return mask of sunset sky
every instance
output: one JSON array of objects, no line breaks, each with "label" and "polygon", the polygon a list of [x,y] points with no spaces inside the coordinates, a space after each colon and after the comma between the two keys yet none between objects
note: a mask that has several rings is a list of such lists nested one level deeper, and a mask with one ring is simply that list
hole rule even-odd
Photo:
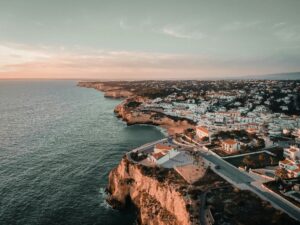
[{"label": "sunset sky", "polygon": [[18,78],[107,79],[188,79],[221,78],[242,75],[268,74],[275,73],[300,71],[300,0],[294,0],[169,0],[137,0],[133,1],[127,0],[15,0],[0,0],[0,79]]}]

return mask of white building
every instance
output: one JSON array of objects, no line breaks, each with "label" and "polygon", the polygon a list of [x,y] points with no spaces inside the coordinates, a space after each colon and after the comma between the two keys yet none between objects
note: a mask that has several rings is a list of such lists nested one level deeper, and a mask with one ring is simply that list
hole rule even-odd
[{"label": "white building", "polygon": [[300,149],[298,147],[294,146],[290,146],[289,148],[285,148],[284,151],[283,156],[284,154],[284,157],[294,161],[297,163],[300,163]]},{"label": "white building", "polygon": [[284,151],[285,160],[281,161],[279,161],[279,167],[286,169],[288,172],[289,177],[299,177],[300,175],[300,149],[295,146],[290,146],[290,148],[285,148]]},{"label": "white building", "polygon": [[223,140],[222,143],[222,149],[227,153],[234,153],[239,151],[240,149],[240,144],[236,141],[232,139],[225,139],[227,140]]},{"label": "white building", "polygon": [[149,160],[157,164],[157,165],[161,165],[165,163],[169,160],[170,160],[175,157],[180,153],[179,151],[175,149],[170,149],[172,150],[161,152],[153,153],[148,156]]}]

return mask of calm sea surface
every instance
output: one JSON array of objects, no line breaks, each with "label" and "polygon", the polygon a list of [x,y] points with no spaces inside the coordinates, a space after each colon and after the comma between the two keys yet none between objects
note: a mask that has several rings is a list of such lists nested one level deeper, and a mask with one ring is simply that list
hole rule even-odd
[{"label": "calm sea surface", "polygon": [[156,127],[146,126],[134,126],[128,127],[114,116],[113,109],[120,101],[103,98],[103,93],[90,89],[76,87],[76,81],[0,81],[0,225],[19,225],[52,224],[73,225],[79,224],[86,225],[94,224],[113,225],[134,224],[135,216],[132,211],[120,212],[110,209],[104,201],[105,195],[104,190],[107,184],[107,176],[110,170],[116,166],[125,152],[144,143],[162,138],[163,134]]}]

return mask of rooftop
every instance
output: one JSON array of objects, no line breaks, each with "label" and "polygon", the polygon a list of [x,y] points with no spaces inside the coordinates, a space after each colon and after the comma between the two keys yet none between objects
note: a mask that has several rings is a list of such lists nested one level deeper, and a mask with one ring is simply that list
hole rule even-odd
[{"label": "rooftop", "polygon": [[165,155],[163,153],[159,152],[157,153],[153,153],[152,156],[157,160],[163,157]]},{"label": "rooftop", "polygon": [[233,145],[238,143],[233,139],[225,139],[227,140],[223,140],[223,143],[230,145]]},{"label": "rooftop", "polygon": [[198,130],[208,134],[209,132],[207,128],[202,126],[200,126],[196,128]]}]

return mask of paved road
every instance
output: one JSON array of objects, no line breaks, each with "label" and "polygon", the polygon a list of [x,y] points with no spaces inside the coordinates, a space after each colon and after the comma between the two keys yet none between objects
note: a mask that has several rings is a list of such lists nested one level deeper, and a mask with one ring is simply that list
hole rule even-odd
[{"label": "paved road", "polygon": [[[272,194],[263,188],[259,185],[255,185],[255,180],[247,174],[241,171],[227,162],[221,158],[211,153],[197,147],[201,151],[197,151],[201,156],[212,164],[217,165],[221,168],[215,170],[215,172],[220,175],[227,178],[229,182],[230,182],[239,187],[243,187],[255,193],[264,199],[269,201],[275,206],[276,206],[294,218],[300,221],[300,209],[295,206],[291,205],[287,203],[277,196]],[[167,140],[171,145],[172,141],[170,140],[165,139],[145,145],[135,150],[141,150],[147,152],[152,151],[153,147],[156,143],[159,143]]]},{"label": "paved road", "polygon": [[267,191],[263,190],[262,186],[261,188],[260,186],[259,188],[251,184],[250,185],[250,186],[254,192],[272,203],[276,205],[292,217],[293,217],[299,221],[300,221],[300,212],[299,207],[297,210],[296,208],[291,206]]},{"label": "paved road", "polygon": [[238,184],[245,183],[250,183],[254,181],[254,179],[238,170],[238,169],[230,165],[226,162],[218,157],[211,154],[200,153],[203,158],[216,165],[220,165],[220,169],[218,169],[218,172],[222,174],[227,177],[228,177],[236,183]]},{"label": "paved road", "polygon": [[249,190],[257,194],[262,198],[272,203],[273,205],[278,207],[294,218],[300,221],[300,209],[295,206],[292,206],[284,201],[280,198],[273,194],[272,194],[259,185],[254,185],[254,179],[248,175],[236,168],[228,164],[227,162],[215,155],[201,151],[200,153],[203,158],[216,165],[220,165],[220,169],[217,169],[216,172],[228,178],[237,184],[243,184]]}]

